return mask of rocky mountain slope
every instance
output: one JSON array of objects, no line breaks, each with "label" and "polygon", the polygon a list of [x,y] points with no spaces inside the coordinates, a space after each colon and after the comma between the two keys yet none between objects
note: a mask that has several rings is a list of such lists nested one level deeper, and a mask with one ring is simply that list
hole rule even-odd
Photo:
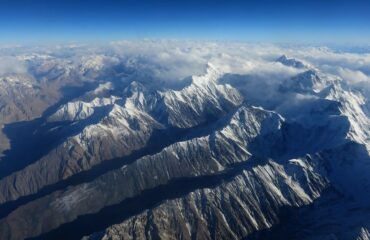
[{"label": "rocky mountain slope", "polygon": [[[28,106],[38,106],[39,110],[32,111],[32,116],[24,110],[25,117],[3,119],[4,127],[3,132],[10,141],[10,149],[3,152],[0,163],[0,239],[252,239],[365,239],[369,236],[368,195],[370,184],[370,136],[369,99],[365,92],[354,89],[337,76],[325,72],[305,62],[284,55],[271,63],[290,69],[294,74],[273,85],[275,99],[251,94],[251,90],[246,91],[244,84],[252,78],[247,74],[224,73],[220,66],[208,63],[203,74],[192,76],[177,86],[169,84],[157,84],[145,74],[136,72],[128,63],[118,57],[96,54],[77,63],[65,60],[57,64],[54,58],[49,59],[48,64],[39,57],[30,64],[34,79],[30,79],[31,88],[48,96],[42,104],[30,102]],[[20,91],[38,102],[37,92],[22,89],[29,86],[26,80],[20,81],[24,86],[18,90],[7,81],[0,82],[6,86],[7,95],[0,95],[0,101],[9,101],[8,110],[16,115],[18,110],[10,109],[22,95],[15,96],[14,91]],[[72,76],[79,80],[68,94],[60,90]],[[43,80],[54,81],[55,95],[42,87]]]}]

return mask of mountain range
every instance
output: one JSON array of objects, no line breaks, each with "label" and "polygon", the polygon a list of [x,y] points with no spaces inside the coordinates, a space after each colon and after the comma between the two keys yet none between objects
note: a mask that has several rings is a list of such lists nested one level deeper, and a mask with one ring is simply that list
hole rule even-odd
[{"label": "mountain range", "polygon": [[[172,81],[157,76],[171,71],[171,66],[157,64],[140,55],[133,57],[104,49],[103,53],[72,48],[44,53],[12,53],[18,61],[26,65],[26,71],[2,73],[0,77],[0,123],[3,127],[0,142],[0,239],[241,239],[370,239],[370,99],[366,88],[357,87],[309,59],[291,57],[287,54],[276,54],[257,64],[265,70],[244,72],[225,67],[217,56],[199,64],[199,73],[182,77]],[[237,58],[233,64],[240,64],[245,67],[253,62]],[[274,68],[290,73],[284,75]],[[228,59],[232,53],[219,58]],[[266,76],[261,73],[274,72]]]}]

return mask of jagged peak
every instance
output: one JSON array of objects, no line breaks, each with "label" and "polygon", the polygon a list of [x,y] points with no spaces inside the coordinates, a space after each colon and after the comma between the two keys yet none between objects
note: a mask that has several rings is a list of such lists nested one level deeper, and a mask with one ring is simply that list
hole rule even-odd
[{"label": "jagged peak", "polygon": [[360,231],[359,235],[356,240],[369,240],[370,238],[370,234],[367,228],[362,227]]},{"label": "jagged peak", "polygon": [[266,125],[264,123],[266,119],[270,119],[270,125],[265,129],[279,129],[281,125],[285,120],[281,115],[274,111],[267,110],[261,107],[250,106],[243,104],[233,113],[227,121],[227,125],[232,124],[248,128],[253,125],[257,125],[259,126]]},{"label": "jagged peak", "polygon": [[324,89],[329,86],[332,81],[325,76],[323,75],[315,69],[308,69],[308,70],[298,74],[289,79],[285,81],[281,87],[281,90],[286,91],[290,91],[302,93],[309,93],[316,94],[320,92]]},{"label": "jagged peak", "polygon": [[304,82],[304,83],[313,84],[319,82],[323,81],[322,80],[317,71],[313,69],[310,69],[308,70],[301,73],[292,78],[295,80],[297,80],[302,82],[308,80],[308,82]]},{"label": "jagged peak", "polygon": [[141,83],[137,81],[133,81],[131,82],[130,82],[128,86],[124,89],[124,93],[127,94],[132,94],[136,92],[141,92],[146,90],[146,87]]},{"label": "jagged peak", "polygon": [[206,66],[206,70],[205,74],[192,76],[192,84],[198,85],[202,85],[207,84],[210,82],[213,82],[217,80],[222,74],[222,73],[216,66],[209,62],[208,62]]},{"label": "jagged peak", "polygon": [[275,60],[277,61],[275,62],[279,62],[284,65],[297,68],[304,68],[308,67],[307,64],[306,64],[300,60],[293,58],[288,57],[288,56],[284,54]]}]

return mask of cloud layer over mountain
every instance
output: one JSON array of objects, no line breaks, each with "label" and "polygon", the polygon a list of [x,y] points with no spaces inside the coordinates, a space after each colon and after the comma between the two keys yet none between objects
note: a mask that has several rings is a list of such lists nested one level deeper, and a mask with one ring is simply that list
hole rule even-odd
[{"label": "cloud layer over mountain", "polygon": [[[332,50],[326,47],[292,46],[282,46],[271,44],[256,44],[230,42],[179,41],[173,40],[116,41],[106,45],[93,45],[77,44],[50,46],[6,48],[2,49],[3,57],[0,58],[0,76],[29,73],[30,77],[51,75],[58,76],[63,73],[66,78],[75,79],[71,74],[78,74],[77,78],[90,81],[96,78],[108,82],[112,71],[119,73],[119,79],[129,75],[139,80],[143,79],[152,83],[170,87],[186,85],[188,77],[204,73],[209,63],[223,73],[239,74],[244,77],[238,79],[238,86],[253,103],[261,105],[274,101],[275,107],[280,104],[286,104],[309,99],[313,96],[287,96],[280,94],[279,87],[287,79],[305,70],[276,60],[284,54],[307,67],[315,68],[333,78],[345,82],[348,86],[365,94],[370,95],[370,53],[343,52]],[[38,72],[33,72],[36,67]]]},{"label": "cloud layer over mountain", "polygon": [[[59,46],[55,47],[35,47],[27,48],[28,55],[38,54],[49,55],[58,59],[66,59],[78,64],[90,63],[90,65],[99,65],[107,67],[115,64],[122,63],[127,67],[133,67],[162,80],[171,81],[181,80],[186,77],[204,72],[207,63],[211,63],[224,72],[228,72],[253,75],[269,81],[274,81],[297,73],[296,69],[274,62],[277,58],[284,54],[313,65],[323,71],[341,76],[347,83],[359,86],[368,85],[370,72],[370,53],[360,53],[337,52],[325,47],[286,47],[270,44],[255,44],[224,42],[181,41],[171,40],[139,40],[137,41],[125,41],[113,42],[108,45],[100,46],[93,46],[81,44]],[[0,74],[24,72],[26,62],[16,53],[25,49],[19,46],[19,50],[1,49],[10,56],[0,58]]]},{"label": "cloud layer over mountain", "polygon": [[[275,225],[282,220],[281,209],[291,209],[294,218],[297,209],[316,202],[308,220],[302,219],[286,224],[298,228],[298,234],[307,234],[299,224],[312,228],[312,233],[321,240],[320,235],[357,236],[360,232],[368,234],[370,223],[351,209],[368,209],[368,203],[359,207],[370,191],[369,163],[370,139],[368,53],[339,52],[325,48],[236,43],[163,40],[143,40],[114,42],[106,45],[86,45],[80,44],[0,49],[4,63],[0,77],[0,122],[4,134],[0,136],[0,148],[3,154],[0,159],[0,239],[18,239],[33,237],[40,239],[76,239],[98,232],[97,240],[104,236],[145,239],[144,234],[149,240],[169,235],[173,239],[190,239],[195,236],[200,239],[240,239]],[[331,225],[342,226],[339,230],[325,228],[326,221],[336,221]],[[342,211],[339,217],[326,216],[322,209],[332,212]],[[316,227],[309,223],[317,218],[321,219]],[[348,221],[348,213],[356,220]]]}]

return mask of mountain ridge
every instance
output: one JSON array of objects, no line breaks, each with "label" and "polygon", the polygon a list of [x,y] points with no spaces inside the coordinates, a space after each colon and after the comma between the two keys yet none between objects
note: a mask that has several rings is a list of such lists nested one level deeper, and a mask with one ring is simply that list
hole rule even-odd
[{"label": "mountain ridge", "polygon": [[[38,73],[57,82],[76,74],[86,81],[90,78],[100,79],[93,86],[44,112],[25,135],[40,141],[33,146],[44,146],[41,152],[28,152],[30,159],[0,179],[0,239],[22,239],[27,238],[58,239],[66,236],[70,239],[130,239],[211,239],[220,238],[237,239],[258,237],[258,234],[288,233],[279,228],[279,223],[293,224],[298,235],[305,239],[299,224],[308,224],[311,219],[296,219],[299,212],[326,201],[338,201],[338,206],[349,209],[348,201],[366,210],[366,193],[370,185],[369,168],[370,124],[366,94],[347,86],[343,80],[301,61],[284,55],[272,63],[299,70],[271,87],[276,98],[260,101],[265,96],[251,96],[252,91],[246,92],[238,84],[254,80],[250,75],[227,73],[216,64],[209,62],[204,73],[186,78],[186,84],[180,87],[157,86],[143,75],[117,67],[121,59],[98,55],[87,59],[84,65],[70,66],[68,61],[54,67],[52,62],[49,67],[41,65]],[[356,236],[364,238],[368,235],[368,223],[360,218],[354,232],[345,227],[343,236]],[[311,237],[319,239],[329,233],[320,231],[315,237],[315,229],[322,225],[312,225]],[[311,215],[312,219],[320,217],[320,210],[314,210]],[[106,80],[101,79],[114,72],[114,76]],[[330,221],[323,211],[323,222]],[[336,220],[342,225],[344,215]],[[297,222],[289,222],[290,217]],[[39,221],[33,221],[35,215]]]}]

